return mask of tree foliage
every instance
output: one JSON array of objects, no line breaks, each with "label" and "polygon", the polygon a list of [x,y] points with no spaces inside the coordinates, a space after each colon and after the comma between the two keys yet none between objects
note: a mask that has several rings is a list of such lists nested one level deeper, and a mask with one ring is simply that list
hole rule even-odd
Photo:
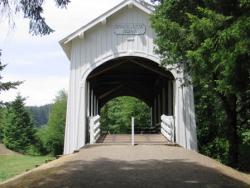
[{"label": "tree foliage", "polygon": [[[185,1],[165,0],[156,6],[156,10],[152,20],[152,25],[156,31],[157,35],[156,43],[158,47],[156,51],[161,54],[163,63],[175,65],[184,69],[186,75],[190,75],[193,83],[197,88],[205,88],[205,92],[209,91],[212,101],[199,100],[201,105],[212,105],[208,108],[213,108],[210,117],[217,116],[213,114],[219,112],[224,119],[219,122],[225,121],[226,127],[226,135],[229,146],[228,151],[228,163],[234,166],[238,164],[240,137],[239,129],[249,127],[250,103],[250,39],[250,2],[243,0],[236,1],[232,0],[226,1],[213,0],[215,1],[197,0]],[[200,98],[205,93],[200,93]],[[218,106],[213,105],[216,101]],[[203,126],[201,121],[199,126]],[[219,110],[223,110],[222,114]],[[198,112],[198,119],[200,118]]]},{"label": "tree foliage", "polygon": [[[14,89],[23,82],[18,81],[16,82],[2,82],[1,80],[3,79],[2,74],[2,72],[6,66],[7,65],[3,65],[1,61],[1,58],[2,52],[0,48],[0,95],[2,91],[6,91],[10,89]],[[0,100],[0,141],[2,141],[3,137],[3,133],[4,113],[5,108],[4,107],[4,102]]]},{"label": "tree foliage", "polygon": [[[43,10],[43,5],[45,1],[43,0],[14,0],[16,1],[10,0],[1,0],[0,3],[0,15],[1,13],[2,17],[6,17],[9,21],[9,23],[12,27],[15,25],[14,20],[14,16],[18,13],[22,13],[23,17],[29,20],[29,32],[33,35],[47,35],[54,31],[46,22],[44,17],[42,16]],[[55,0],[56,5],[60,8],[65,8],[70,1],[71,0]]]},{"label": "tree foliage", "polygon": [[1,107],[0,105],[0,144],[2,142],[3,136],[4,121],[4,109],[5,111],[4,107]]},{"label": "tree foliage", "polygon": [[195,86],[194,90],[195,104],[197,130],[198,144],[199,151],[204,154],[212,157],[224,163],[227,163],[228,153],[228,142],[226,133],[225,120],[225,113],[220,100],[207,88]]},{"label": "tree foliage", "polygon": [[15,100],[8,105],[6,110],[3,127],[3,142],[8,148],[18,152],[24,153],[32,144],[34,140],[34,131],[29,114],[26,110],[24,106],[24,99],[19,95],[18,95]]},{"label": "tree foliage", "polygon": [[[8,19],[9,24],[11,28],[15,26],[14,18],[16,14],[22,14],[23,17],[29,20],[29,32],[33,35],[47,35],[53,32],[53,30],[46,22],[44,17],[42,16],[43,12],[43,6],[45,1],[43,0],[9,0],[0,0],[0,14],[2,19]],[[1,82],[2,77],[1,74],[0,75],[0,93],[1,95],[1,91],[5,91],[11,89],[11,88],[15,88],[23,82]],[[56,6],[60,8],[65,8],[70,2],[70,0],[55,0]],[[1,121],[2,123],[4,119],[0,119],[0,140],[3,132],[2,127],[3,127]],[[1,48],[0,51],[0,73],[4,69],[6,65],[2,65],[1,62]],[[2,108],[2,102],[0,99],[0,107]],[[2,110],[1,108],[0,111],[0,118],[1,118],[1,114]],[[42,122],[34,122],[38,124]]]},{"label": "tree foliage", "polygon": [[102,131],[107,132],[114,134],[122,134],[131,133],[131,116],[135,117],[135,129],[141,129],[146,127],[150,127],[151,122],[150,121],[150,108],[143,102],[133,97],[129,97],[125,96],[126,97],[118,97],[113,99],[106,104],[105,105],[101,110],[101,123]]},{"label": "tree foliage", "polygon": [[38,106],[30,106],[26,107],[32,118],[33,123],[35,127],[40,127],[47,124],[48,123],[49,115],[51,107],[51,104],[46,104],[48,105]]},{"label": "tree foliage", "polygon": [[67,95],[64,91],[60,91],[57,96],[51,110],[49,117],[48,125],[43,127],[44,128],[39,129],[37,135],[40,140],[42,144],[43,148],[45,148],[46,152],[56,155],[62,154],[63,150],[64,140],[65,122],[66,118],[67,96]]},{"label": "tree foliage", "polygon": [[[4,69],[6,66],[7,65],[2,65],[1,58],[2,52],[0,48],[0,93],[0,95],[2,91],[6,91],[10,89],[14,89],[23,82],[18,81],[16,82],[3,82],[1,81],[3,78],[1,75],[1,73]],[[4,104],[3,103],[0,99],[0,106]]]}]

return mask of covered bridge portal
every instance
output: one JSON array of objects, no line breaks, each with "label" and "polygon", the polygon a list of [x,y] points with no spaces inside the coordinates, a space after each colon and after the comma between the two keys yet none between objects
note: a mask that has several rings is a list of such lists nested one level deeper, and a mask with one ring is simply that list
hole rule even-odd
[{"label": "covered bridge portal", "polygon": [[172,74],[162,68],[156,63],[150,60],[144,58],[138,57],[128,56],[111,60],[100,66],[91,72],[87,79],[89,86],[89,95],[88,93],[90,103],[89,110],[90,116],[94,116],[99,114],[101,108],[105,103],[114,98],[120,96],[133,96],[140,99],[150,106],[152,110],[152,120],[153,124],[160,122],[160,116],[163,114],[169,115],[173,115],[173,88],[173,82],[174,78]]},{"label": "covered bridge portal", "polygon": [[134,0],[125,0],[110,10],[65,38],[59,42],[71,62],[70,83],[67,111],[67,116],[65,134],[64,154],[69,154],[82,147],[87,143],[95,143],[100,135],[99,113],[101,108],[105,103],[114,98],[120,96],[133,96],[142,100],[151,107],[152,117],[152,127],[157,124],[161,126],[161,132],[167,139],[180,145],[188,149],[197,150],[195,117],[194,112],[193,91],[191,85],[187,86],[183,86],[183,74],[181,70],[177,70],[172,67],[162,67],[160,64],[160,57],[154,53],[155,46],[153,42],[155,35],[154,30],[151,28],[149,18],[153,11],[150,5]]}]

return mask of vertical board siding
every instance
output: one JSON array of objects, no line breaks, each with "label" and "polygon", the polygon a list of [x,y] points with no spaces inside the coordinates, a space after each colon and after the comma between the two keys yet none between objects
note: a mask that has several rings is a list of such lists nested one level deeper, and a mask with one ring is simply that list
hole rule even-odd
[{"label": "vertical board siding", "polygon": [[[81,39],[78,37],[71,42],[71,67],[68,100],[65,134],[64,154],[68,154],[72,153],[85,145],[86,127],[87,124],[86,109],[89,105],[86,96],[88,92],[85,79],[88,73],[86,71],[94,69],[98,62],[102,62],[110,57],[114,58],[120,55],[132,55],[143,54],[150,59],[152,57],[156,58],[158,63],[160,62],[160,58],[154,52],[154,45],[153,41],[156,35],[150,24],[150,16],[136,7],[126,7],[121,10],[110,17],[108,17],[105,24],[100,23],[84,33],[84,37]],[[196,132],[194,112],[193,90],[191,86],[184,89],[180,82],[177,78],[183,78],[183,75],[179,75],[175,70],[171,70],[176,79],[174,86],[174,109],[176,137],[176,143],[188,149],[196,150],[197,148]],[[118,24],[130,24],[128,23],[143,24],[147,27],[144,35],[116,35],[114,32],[113,25]],[[154,122],[160,117],[156,117],[156,112],[163,110],[155,108],[158,102],[158,98],[154,98]],[[160,108],[161,104],[158,105]]]},{"label": "vertical board siding", "polygon": [[[154,49],[153,38],[155,34],[150,26],[149,22],[149,16],[137,8],[136,7],[130,8],[126,7],[117,14],[114,15],[107,19],[106,25],[101,23],[96,26],[85,33],[83,39],[76,39],[80,41],[81,49],[81,56],[80,60],[82,67],[84,63],[85,64],[94,63],[102,58],[120,53],[135,52],[143,52],[143,53],[156,56]],[[129,23],[143,23],[146,27],[146,31],[144,35],[116,35],[114,32],[113,25],[118,24],[127,24]]]}]

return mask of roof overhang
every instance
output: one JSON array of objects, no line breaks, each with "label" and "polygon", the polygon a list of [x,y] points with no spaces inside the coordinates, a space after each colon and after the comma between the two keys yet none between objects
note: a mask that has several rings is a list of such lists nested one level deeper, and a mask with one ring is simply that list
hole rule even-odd
[{"label": "roof overhang", "polygon": [[72,44],[71,43],[73,39],[78,38],[76,37],[82,38],[84,37],[84,33],[98,24],[101,24],[106,22],[106,19],[122,9],[127,6],[130,7],[134,6],[138,8],[144,12],[150,15],[153,13],[153,8],[151,5],[141,1],[135,0],[124,0],[119,4],[106,12],[90,22],[77,30],[59,41],[59,43],[63,49],[70,61],[71,57],[71,48]]}]

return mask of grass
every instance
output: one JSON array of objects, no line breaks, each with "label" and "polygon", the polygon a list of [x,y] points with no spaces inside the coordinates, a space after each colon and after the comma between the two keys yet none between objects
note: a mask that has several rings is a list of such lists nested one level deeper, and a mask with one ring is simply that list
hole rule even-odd
[{"label": "grass", "polygon": [[6,155],[4,156],[0,156],[0,182],[1,182],[14,176],[22,173],[26,171],[36,167],[36,165],[40,165],[46,162],[44,160],[53,159],[53,157],[47,156],[37,156],[19,155]]}]

